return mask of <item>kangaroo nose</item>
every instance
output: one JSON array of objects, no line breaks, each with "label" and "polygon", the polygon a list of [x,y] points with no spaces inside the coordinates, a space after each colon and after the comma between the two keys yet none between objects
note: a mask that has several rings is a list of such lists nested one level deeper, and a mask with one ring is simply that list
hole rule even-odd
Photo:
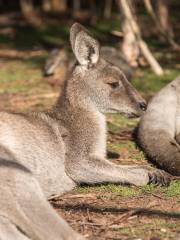
[{"label": "kangaroo nose", "polygon": [[146,111],[147,107],[147,104],[144,102],[140,102],[142,103],[139,103],[140,108],[142,111]]}]

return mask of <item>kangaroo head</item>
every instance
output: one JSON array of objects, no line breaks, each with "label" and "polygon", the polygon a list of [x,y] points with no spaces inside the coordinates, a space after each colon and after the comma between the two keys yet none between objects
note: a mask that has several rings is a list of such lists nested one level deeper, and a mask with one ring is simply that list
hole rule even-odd
[{"label": "kangaroo head", "polygon": [[[50,54],[48,60],[45,65],[44,70],[44,76],[47,77],[55,74],[58,70],[62,68],[63,69],[67,67],[68,66],[64,66],[67,65],[68,58],[67,53],[65,49],[54,49]],[[63,71],[62,69],[61,71]]]},{"label": "kangaroo head", "polygon": [[72,91],[77,92],[76,97],[76,101],[90,102],[95,107],[102,113],[120,113],[126,115],[130,117],[140,116],[146,108],[146,104],[144,100],[128,81],[125,76],[119,68],[106,61],[100,57],[100,46],[97,40],[90,36],[89,32],[85,28],[76,22],[71,28],[70,33],[70,38],[72,49],[78,62],[75,66],[73,72],[73,79],[70,84],[74,86],[71,89]]}]

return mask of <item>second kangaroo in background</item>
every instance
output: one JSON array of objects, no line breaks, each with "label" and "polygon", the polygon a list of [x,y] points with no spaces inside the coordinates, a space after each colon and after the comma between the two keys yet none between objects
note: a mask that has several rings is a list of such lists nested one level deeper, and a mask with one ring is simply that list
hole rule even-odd
[{"label": "second kangaroo in background", "polygon": [[169,182],[169,177],[165,172],[158,170],[141,166],[116,165],[106,159],[106,123],[104,113],[120,113],[132,117],[138,117],[144,112],[146,105],[143,99],[127,80],[120,70],[100,57],[100,47],[98,42],[90,36],[87,30],[77,23],[72,26],[70,33],[71,45],[77,61],[68,78],[61,96],[54,107],[48,112],[40,112],[25,114],[16,114],[4,112],[0,112],[0,228],[0,239],[7,240],[77,240],[85,239],[75,232],[53,209],[46,199],[53,194],[62,194],[72,189],[82,183],[92,184],[99,183],[126,183],[141,186],[151,182],[164,185]]},{"label": "second kangaroo in background", "polygon": [[[43,75],[48,82],[53,86],[54,86],[58,85],[62,87],[68,75],[76,61],[76,59],[73,55],[68,53],[67,49],[63,48],[59,48],[61,49],[55,49],[51,51],[47,60],[45,66],[43,70]],[[132,76],[133,72],[133,70],[131,67],[125,59],[125,58],[120,51],[112,47],[107,46],[103,46],[100,50],[100,54],[102,58],[108,61],[114,65],[120,68],[125,75],[128,79],[129,81]]]},{"label": "second kangaroo in background", "polygon": [[138,140],[142,148],[150,159],[163,169],[174,175],[180,176],[180,76],[166,86],[155,95],[149,104],[146,112],[141,119],[138,130]]}]

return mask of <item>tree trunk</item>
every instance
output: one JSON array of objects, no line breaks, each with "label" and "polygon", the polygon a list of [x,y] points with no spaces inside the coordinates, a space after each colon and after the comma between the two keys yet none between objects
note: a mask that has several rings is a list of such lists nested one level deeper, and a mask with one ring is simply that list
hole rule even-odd
[{"label": "tree trunk", "polygon": [[112,5],[112,0],[107,0],[105,1],[104,12],[104,16],[107,20],[108,19],[111,17]]},{"label": "tree trunk", "polygon": [[89,3],[89,7],[91,15],[90,23],[93,27],[94,26],[97,24],[98,17],[96,13],[97,12],[97,8],[95,0],[90,0]]},{"label": "tree trunk", "polygon": [[50,12],[51,10],[51,6],[52,8],[51,3],[51,1],[49,0],[43,0],[42,3],[42,8],[44,12]]},{"label": "tree trunk", "polygon": [[163,71],[159,64],[153,56],[149,49],[147,45],[142,38],[140,29],[137,22],[136,23],[136,18],[135,11],[132,6],[132,1],[130,0],[117,0],[117,2],[122,12],[124,24],[123,30],[124,34],[124,41],[122,45],[122,50],[125,55],[131,66],[132,66],[139,63],[138,62],[140,55],[143,55],[153,70],[157,75],[159,75],[163,74]]},{"label": "tree trunk", "polygon": [[176,43],[174,39],[174,35],[172,27],[170,23],[168,10],[168,6],[166,0],[157,0],[156,5],[156,12],[154,11],[153,6],[151,2],[151,0],[144,0],[144,3],[147,11],[153,20],[158,31],[161,41],[162,39],[168,42],[174,49],[179,50],[180,50],[180,46]]},{"label": "tree trunk", "polygon": [[42,20],[37,13],[34,8],[33,4],[33,0],[20,0],[20,5],[22,14],[26,20],[28,22],[33,25],[38,26],[42,24]]},{"label": "tree trunk", "polygon": [[170,23],[168,7],[168,1],[166,0],[157,0],[157,15],[161,26],[163,30],[167,34],[172,38],[174,37],[174,34]]},{"label": "tree trunk", "polygon": [[122,19],[122,24],[123,40],[121,48],[124,55],[126,59],[132,67],[137,67],[138,65],[138,60],[140,52],[139,51],[139,47],[137,43],[137,41],[135,35],[132,31],[129,21],[124,17]]},{"label": "tree trunk", "polygon": [[52,7],[52,11],[55,12],[60,13],[64,13],[66,11],[67,5],[66,0],[51,0]]},{"label": "tree trunk", "polygon": [[21,11],[25,18],[26,16],[28,18],[33,12],[34,11],[33,2],[32,0],[20,0],[20,3]]},{"label": "tree trunk", "polygon": [[75,16],[77,11],[78,12],[79,12],[81,7],[81,5],[80,0],[73,0],[73,11]]}]

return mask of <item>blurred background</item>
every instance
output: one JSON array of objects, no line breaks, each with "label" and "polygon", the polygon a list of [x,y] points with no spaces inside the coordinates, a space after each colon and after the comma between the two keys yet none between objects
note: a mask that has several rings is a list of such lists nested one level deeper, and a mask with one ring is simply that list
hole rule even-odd
[{"label": "blurred background", "polygon": [[73,22],[77,21],[83,24],[100,42],[103,47],[102,52],[103,57],[121,67],[129,79],[147,99],[148,99],[165,84],[176,77],[179,73],[180,67],[179,59],[180,43],[179,41],[180,37],[180,1],[176,0],[105,0],[103,1],[93,0],[0,0],[0,101],[0,109],[14,109],[14,107],[23,111],[30,108],[35,109],[40,109],[51,104],[58,93],[59,89],[63,82],[74,61],[69,42],[69,30]]}]

